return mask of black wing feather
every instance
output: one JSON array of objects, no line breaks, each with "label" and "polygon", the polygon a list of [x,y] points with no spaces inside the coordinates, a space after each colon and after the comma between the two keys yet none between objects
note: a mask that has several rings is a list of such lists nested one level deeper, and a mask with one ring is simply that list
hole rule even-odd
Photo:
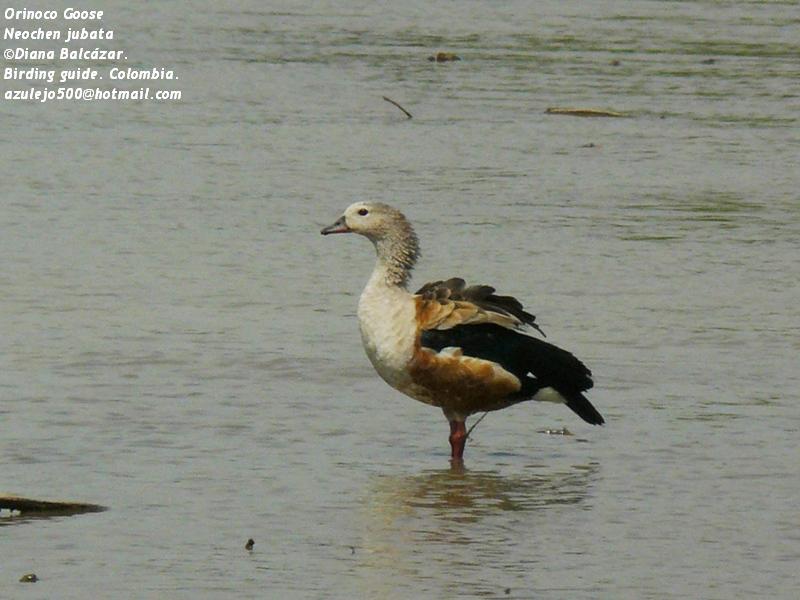
[{"label": "black wing feather", "polygon": [[438,352],[445,347],[458,347],[467,355],[497,363],[516,376],[522,383],[522,389],[516,394],[521,400],[530,398],[543,387],[552,387],[567,399],[567,405],[587,422],[601,425],[604,419],[581,393],[592,388],[591,371],[572,354],[554,345],[495,324],[485,324],[460,325],[447,330],[426,330],[421,333],[421,344]]}]

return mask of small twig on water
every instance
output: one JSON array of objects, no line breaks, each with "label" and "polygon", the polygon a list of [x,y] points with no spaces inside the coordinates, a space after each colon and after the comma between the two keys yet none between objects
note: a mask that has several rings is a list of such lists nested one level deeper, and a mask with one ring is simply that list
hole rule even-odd
[{"label": "small twig on water", "polygon": [[405,108],[395,101],[386,96],[381,97],[386,101],[392,104],[402,111],[409,118],[407,119],[411,119],[413,118],[412,114],[405,109]]},{"label": "small twig on water", "polygon": [[468,430],[466,435],[466,439],[469,439],[469,437],[472,432],[479,423],[487,416],[488,412],[486,412],[478,418]]}]

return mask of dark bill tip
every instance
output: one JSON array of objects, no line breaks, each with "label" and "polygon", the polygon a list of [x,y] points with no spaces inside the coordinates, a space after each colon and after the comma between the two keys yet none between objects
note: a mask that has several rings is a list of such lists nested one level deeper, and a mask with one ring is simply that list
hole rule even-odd
[{"label": "dark bill tip", "polygon": [[323,235],[326,235],[338,233],[349,233],[351,230],[346,224],[344,216],[339,218],[336,222],[329,226],[322,229],[320,233]]}]

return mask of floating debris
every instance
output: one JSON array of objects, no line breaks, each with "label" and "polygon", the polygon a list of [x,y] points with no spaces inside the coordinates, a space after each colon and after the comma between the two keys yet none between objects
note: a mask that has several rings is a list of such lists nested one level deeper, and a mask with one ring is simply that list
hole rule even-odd
[{"label": "floating debris", "polygon": [[434,55],[429,56],[427,60],[431,62],[445,62],[458,61],[462,60],[460,56],[450,52],[439,52]]},{"label": "floating debris", "polygon": [[392,104],[402,111],[404,113],[405,113],[408,118],[409,119],[413,119],[412,114],[403,107],[398,103],[390,98],[386,96],[382,96],[383,99],[388,102]]},{"label": "floating debris", "polygon": [[565,427],[558,429],[548,429],[540,430],[537,432],[551,435],[556,435],[571,436],[575,435]]},{"label": "floating debris", "polygon": [[251,537],[246,543],[244,548],[248,551],[252,551],[254,547],[255,542]]},{"label": "floating debris", "polygon": [[716,59],[712,58],[709,58],[702,61],[701,60],[701,64],[708,65],[714,64],[716,63]]},{"label": "floating debris", "polygon": [[0,510],[7,510],[25,515],[38,516],[66,516],[92,512],[101,512],[108,509],[104,506],[79,502],[65,501],[45,501],[9,495],[4,495],[0,494]]},{"label": "floating debris", "polygon": [[35,582],[39,581],[39,580],[38,576],[34,573],[29,573],[22,576],[19,581],[22,582]]},{"label": "floating debris", "polygon": [[584,117],[626,117],[623,113],[612,111],[597,109],[573,108],[549,107],[544,113],[549,114]]}]

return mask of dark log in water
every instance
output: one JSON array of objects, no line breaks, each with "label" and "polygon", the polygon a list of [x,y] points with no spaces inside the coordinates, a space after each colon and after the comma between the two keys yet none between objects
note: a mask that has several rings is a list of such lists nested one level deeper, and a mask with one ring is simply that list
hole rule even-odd
[{"label": "dark log in water", "polygon": [[47,516],[65,516],[91,512],[100,512],[106,510],[106,507],[99,505],[86,503],[66,501],[46,501],[0,494],[0,510],[17,511],[24,515]]}]

